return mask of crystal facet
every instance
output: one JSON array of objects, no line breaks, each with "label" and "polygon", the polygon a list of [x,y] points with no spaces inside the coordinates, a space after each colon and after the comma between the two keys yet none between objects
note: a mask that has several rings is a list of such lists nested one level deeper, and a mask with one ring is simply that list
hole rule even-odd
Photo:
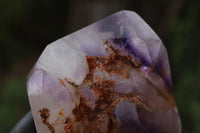
[{"label": "crystal facet", "polygon": [[166,50],[162,42],[152,29],[135,13],[131,11],[120,11],[110,16],[69,35],[62,38],[48,45],[36,63],[31,73],[27,83],[28,94],[34,120],[37,130],[40,133],[135,133],[181,133],[181,128],[180,119],[177,110],[172,91],[172,86],[168,58]]}]

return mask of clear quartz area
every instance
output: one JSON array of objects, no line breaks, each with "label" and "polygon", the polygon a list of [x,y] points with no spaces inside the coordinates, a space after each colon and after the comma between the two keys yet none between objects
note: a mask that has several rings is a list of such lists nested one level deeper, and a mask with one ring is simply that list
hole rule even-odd
[{"label": "clear quartz area", "polygon": [[135,12],[129,11],[121,11],[114,14],[84,28],[76,32],[66,36],[52,43],[47,46],[31,71],[27,84],[28,95],[35,124],[38,133],[181,133],[181,125],[179,116],[174,99],[173,94],[167,51],[159,38],[155,33]]}]

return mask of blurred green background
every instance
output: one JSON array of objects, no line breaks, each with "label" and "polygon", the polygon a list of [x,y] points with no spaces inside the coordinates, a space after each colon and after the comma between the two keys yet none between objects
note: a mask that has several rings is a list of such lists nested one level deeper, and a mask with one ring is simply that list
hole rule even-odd
[{"label": "blurred green background", "polygon": [[30,70],[47,44],[66,35],[92,23],[119,10],[126,9],[136,11],[156,32],[160,36],[168,50],[171,68],[174,92],[182,123],[183,133],[200,133],[200,73],[200,46],[199,42],[200,36],[200,2],[197,0],[89,0],[85,1],[75,0],[6,0],[0,0],[0,133],[5,133],[9,132],[15,124],[24,114],[30,110],[26,89],[26,80]]}]

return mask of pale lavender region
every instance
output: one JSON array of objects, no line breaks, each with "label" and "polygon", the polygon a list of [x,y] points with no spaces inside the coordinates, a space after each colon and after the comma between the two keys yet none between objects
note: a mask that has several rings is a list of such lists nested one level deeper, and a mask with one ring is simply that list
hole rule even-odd
[{"label": "pale lavender region", "polygon": [[64,37],[48,45],[44,50],[30,74],[27,84],[28,95],[35,124],[38,133],[130,133],[181,133],[181,124],[173,94],[170,70],[167,52],[161,40],[156,34],[144,21],[139,15],[131,11],[120,11],[82,29]]}]

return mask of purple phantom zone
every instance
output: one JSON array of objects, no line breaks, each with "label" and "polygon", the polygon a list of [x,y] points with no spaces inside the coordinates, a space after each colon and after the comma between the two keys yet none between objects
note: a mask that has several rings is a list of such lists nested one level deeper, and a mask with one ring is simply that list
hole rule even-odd
[{"label": "purple phantom zone", "polygon": [[[172,88],[172,84],[170,74],[170,70],[168,60],[167,52],[158,36],[152,31],[153,37],[155,38],[148,37],[148,39],[143,36],[139,33],[140,31],[145,32],[145,31],[141,31],[145,28],[134,26],[134,28],[128,28],[130,27],[125,25],[130,22],[127,22],[131,20],[126,19],[131,16],[127,14],[131,14],[131,12],[126,12],[127,17],[127,18],[124,19],[123,18],[123,22],[120,21],[121,17],[118,13],[105,19],[98,24],[98,28],[100,32],[112,32],[114,36],[112,39],[106,38],[108,39],[112,41],[112,42],[125,50],[130,54],[139,59],[143,66],[152,67],[155,62],[155,67],[154,71],[158,71],[159,73],[165,81],[171,90]],[[144,53],[137,48],[137,46],[134,46],[134,42],[129,38],[138,37],[140,38],[146,43],[149,54],[151,60],[149,60],[145,57]],[[161,45],[162,46],[158,46],[155,48],[151,46],[152,41]],[[123,31],[119,28],[123,26]],[[136,32],[130,32],[132,31],[130,30],[134,31]],[[141,22],[144,23],[144,22],[145,21]],[[117,26],[118,28],[115,27]],[[166,62],[168,63],[163,63]]]},{"label": "purple phantom zone", "polygon": [[130,11],[120,11],[110,16],[56,41],[46,47],[35,66],[27,83],[29,99],[36,127],[38,132],[63,133],[158,133],[181,133],[181,128],[180,119],[177,110],[172,91],[170,71],[167,52],[162,42],[152,29],[135,13]]},{"label": "purple phantom zone", "polygon": [[[160,74],[163,79],[164,80],[165,80],[166,85],[170,88],[168,89],[172,89],[171,77],[169,77],[163,69],[162,71],[163,67],[169,67],[167,66],[163,66],[166,65],[163,61],[168,60],[168,59],[167,55],[162,55],[158,56],[156,60],[150,60],[146,59],[145,55],[143,55],[143,54],[139,49],[138,51],[137,47],[134,47],[134,43],[128,38],[114,38],[116,39],[111,39],[114,44],[119,45],[119,47],[123,47],[124,49],[124,50],[128,51],[129,54],[137,58],[138,58],[138,59],[141,63],[144,66],[152,68],[155,62],[155,67],[152,72],[156,73],[156,71]],[[164,48],[162,54],[164,54]]]}]

